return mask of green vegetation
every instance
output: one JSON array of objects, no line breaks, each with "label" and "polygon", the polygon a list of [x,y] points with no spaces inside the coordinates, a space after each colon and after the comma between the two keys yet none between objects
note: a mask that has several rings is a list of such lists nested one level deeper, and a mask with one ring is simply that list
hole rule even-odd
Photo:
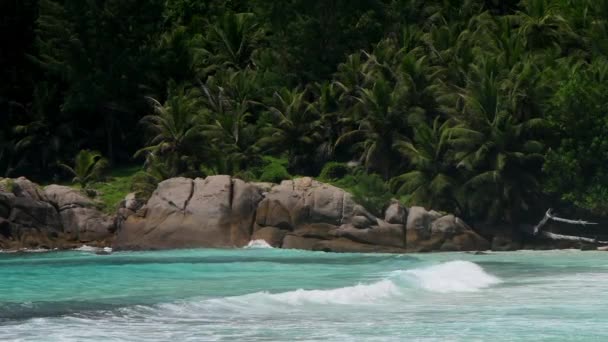
[{"label": "green vegetation", "polygon": [[384,208],[389,202],[393,196],[389,190],[387,185],[379,175],[375,174],[369,174],[362,169],[355,169],[341,179],[330,183],[336,186],[344,189],[352,194],[355,201],[363,206],[377,216],[382,217]]},{"label": "green vegetation", "polygon": [[[264,157],[264,164],[259,170],[259,176],[250,180],[258,180],[262,182],[280,183],[282,180],[291,179],[292,177],[287,170],[288,161],[284,159],[280,159],[269,157]],[[253,175],[255,176],[255,172]]]},{"label": "green vegetation", "polygon": [[74,176],[72,182],[79,184],[82,189],[86,189],[90,182],[101,180],[107,170],[107,160],[104,159],[99,152],[85,150],[81,150],[76,156],[74,162],[74,166],[72,167],[65,164],[58,164]]},{"label": "green vegetation", "polygon": [[115,212],[120,202],[124,199],[126,195],[133,191],[134,179],[141,167],[137,166],[114,168],[113,170],[104,181],[91,183],[90,188],[100,194],[97,198],[101,203],[103,210],[110,213]]},{"label": "green vegetation", "polygon": [[[232,174],[247,180],[281,181],[294,175],[315,176],[346,188],[377,212],[385,198],[396,196],[408,203],[456,213],[471,221],[516,222],[544,211],[549,197],[564,200],[600,213],[608,213],[608,173],[604,170],[608,160],[608,0],[423,0],[303,1],[219,0],[201,1],[179,0],[24,0],[0,5],[2,21],[14,23],[2,41],[16,41],[0,57],[0,97],[0,174],[5,177],[24,175],[40,182],[63,181],[74,176],[63,167],[81,150],[99,150],[111,165],[139,164],[144,166],[129,180],[140,196],[147,197],[158,182],[170,177]],[[127,189],[124,184],[106,190],[109,204]],[[71,168],[86,187],[87,168]]]}]

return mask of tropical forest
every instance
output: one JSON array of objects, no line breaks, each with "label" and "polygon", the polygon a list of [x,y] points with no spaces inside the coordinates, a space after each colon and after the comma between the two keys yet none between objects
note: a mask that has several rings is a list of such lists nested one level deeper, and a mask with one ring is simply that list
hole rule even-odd
[{"label": "tropical forest", "polygon": [[455,214],[470,221],[511,223],[530,218],[536,222],[551,202],[560,201],[604,215],[608,208],[608,0],[215,0],[7,0],[0,3],[0,177],[26,177],[42,184],[61,183],[92,190],[103,188],[110,204],[131,190],[146,198],[163,179],[227,174],[246,181],[275,182],[307,175],[345,188],[370,208],[379,212],[389,199]]}]

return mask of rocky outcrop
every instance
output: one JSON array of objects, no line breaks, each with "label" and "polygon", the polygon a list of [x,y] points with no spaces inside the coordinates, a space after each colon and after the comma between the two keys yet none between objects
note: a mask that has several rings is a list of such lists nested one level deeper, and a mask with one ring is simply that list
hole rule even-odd
[{"label": "rocky outcrop", "polygon": [[71,188],[62,186],[52,185],[44,189],[32,182],[22,177],[4,183],[11,184],[0,189],[0,249],[43,248],[68,248],[86,243],[101,244],[110,244],[114,229],[113,219],[96,209],[93,201]]},{"label": "rocky outcrop", "polygon": [[242,247],[252,240],[262,239],[273,247],[340,252],[395,252],[443,250],[469,250],[488,249],[490,244],[458,218],[451,215],[445,215],[419,207],[406,208],[394,200],[386,210],[383,218],[376,217],[354,201],[351,194],[337,187],[319,182],[307,177],[286,181],[276,185],[265,183],[248,183],[226,176],[211,176],[204,179],[172,178],[161,183],[146,204],[134,214],[132,213],[121,223],[114,245],[115,249],[147,249],[213,247]]},{"label": "rocky outcrop", "polygon": [[[50,185],[44,189],[23,177],[15,179],[0,179],[0,249],[45,248],[72,248],[84,244],[99,246],[113,245],[116,249],[152,249],[214,247],[243,247],[251,240],[263,240],[274,247],[339,252],[374,252],[391,253],[445,251],[540,249],[568,248],[595,249],[604,233],[605,221],[593,227],[585,227],[585,233],[590,236],[585,241],[573,239],[556,241],[533,235],[534,225],[492,225],[477,223],[474,230],[456,216],[419,207],[406,208],[398,201],[394,200],[389,203],[381,217],[374,216],[354,200],[352,195],[337,187],[319,182],[307,177],[284,181],[280,184],[264,183],[247,183],[239,179],[218,175],[203,179],[173,178],[160,183],[149,200],[143,201],[134,194],[128,194],[111,217],[98,209],[96,202],[79,191],[66,186]],[[557,223],[550,223],[544,227],[548,232],[574,235],[579,231],[569,232],[572,227],[562,227]],[[571,213],[572,217],[589,217]]]},{"label": "rocky outcrop", "polygon": [[119,229],[114,246],[118,249],[145,249],[207,247],[243,247],[250,241],[257,205],[262,199],[260,189],[243,181],[220,175],[200,179],[174,178],[161,182],[145,206],[141,209],[139,214],[129,216]]},{"label": "rocky outcrop", "polygon": [[89,198],[85,196],[80,192],[67,186],[51,185],[45,188],[44,193],[49,202],[55,206],[60,214],[64,234],[69,235],[74,240],[84,243],[107,240],[111,238],[115,229],[113,218],[97,209],[95,203]]}]

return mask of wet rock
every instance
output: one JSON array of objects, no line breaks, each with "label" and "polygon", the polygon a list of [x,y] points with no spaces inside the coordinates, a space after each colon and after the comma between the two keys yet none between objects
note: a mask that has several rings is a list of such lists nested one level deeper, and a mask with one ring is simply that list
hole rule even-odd
[{"label": "wet rock", "polygon": [[273,247],[278,248],[282,247],[283,240],[288,231],[284,230],[274,227],[264,227],[257,230],[252,234],[251,240],[262,240],[266,241],[269,245]]},{"label": "wet rock", "polygon": [[282,248],[287,249],[313,250],[313,247],[322,240],[315,238],[306,238],[289,234],[285,236],[283,241]]}]

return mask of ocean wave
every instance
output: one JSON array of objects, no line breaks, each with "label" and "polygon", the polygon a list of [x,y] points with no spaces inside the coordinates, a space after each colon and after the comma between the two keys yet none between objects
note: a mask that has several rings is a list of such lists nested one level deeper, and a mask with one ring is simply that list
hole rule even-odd
[{"label": "ocean wave", "polygon": [[209,299],[180,303],[162,304],[163,312],[172,312],[179,315],[204,311],[225,310],[239,312],[279,311],[294,307],[314,305],[362,305],[375,304],[390,300],[411,300],[412,291],[419,290],[438,293],[465,292],[475,292],[502,282],[499,278],[487,273],[477,264],[466,261],[451,261],[432,266],[408,270],[395,271],[378,281],[369,283],[330,289],[299,289],[291,291],[275,293],[264,291],[237,296]]},{"label": "ocean wave", "polygon": [[[291,291],[276,293],[272,293],[265,291],[236,296],[203,300],[194,304],[200,307],[212,307],[239,311],[264,307],[270,309],[279,310],[285,305],[294,306],[322,304],[337,305],[357,305],[374,304],[384,300],[402,299],[407,300],[411,295],[411,291],[417,289],[436,293],[469,292],[478,291],[502,282],[499,278],[485,272],[482,267],[474,263],[466,261],[451,261],[432,266],[407,270],[394,271],[380,280],[366,284],[361,283],[356,285],[330,289],[299,289]],[[183,310],[183,307],[171,305],[172,310]]]},{"label": "ocean wave", "polygon": [[56,248],[52,249],[38,248],[28,249],[30,248],[20,248],[22,249],[10,250],[0,250],[0,253],[4,254],[25,253],[43,253],[55,251],[59,250]]},{"label": "ocean wave", "polygon": [[[253,314],[290,311],[295,309],[307,311],[319,306],[360,306],[399,302],[406,303],[416,300],[417,291],[425,291],[439,294],[478,291],[502,282],[499,278],[487,273],[477,264],[466,261],[451,261],[435,265],[406,270],[394,271],[375,281],[348,286],[326,289],[300,289],[275,293],[263,291],[240,295],[215,298],[193,298],[175,302],[149,305],[143,304],[119,308],[105,307],[100,311],[94,309],[95,305],[87,303],[73,302],[49,305],[42,303],[27,304],[23,303],[18,307],[8,308],[9,315],[0,314],[0,322],[4,319],[18,319],[66,315],[83,318],[93,318],[107,315],[126,318],[146,317],[155,320],[163,320],[168,317],[197,320],[203,315],[220,315],[228,313]],[[0,311],[8,309],[0,306]],[[81,247],[81,251],[89,249]]]},{"label": "ocean wave", "polygon": [[423,268],[394,272],[393,274],[412,282],[416,286],[428,291],[441,293],[458,292],[474,292],[502,282],[499,278],[492,275],[484,271],[482,267],[472,262],[471,261],[452,261]]},{"label": "ocean wave", "polygon": [[309,290],[299,289],[294,291],[272,294],[265,292],[256,293],[248,295],[241,299],[254,299],[257,297],[262,297],[262,299],[279,302],[291,305],[314,304],[360,304],[373,303],[378,300],[394,296],[400,293],[397,285],[390,280],[386,279],[370,284],[358,284],[358,285],[326,290]]},{"label": "ocean wave", "polygon": [[253,240],[249,242],[247,246],[244,247],[246,248],[256,249],[273,248],[273,247],[264,240],[262,239],[256,239],[258,240]]},{"label": "ocean wave", "polygon": [[106,247],[100,248],[102,247],[96,247],[90,246],[85,244],[80,247],[72,249],[75,251],[89,252],[96,253],[101,252],[110,253],[112,252],[112,248],[110,247]]}]

